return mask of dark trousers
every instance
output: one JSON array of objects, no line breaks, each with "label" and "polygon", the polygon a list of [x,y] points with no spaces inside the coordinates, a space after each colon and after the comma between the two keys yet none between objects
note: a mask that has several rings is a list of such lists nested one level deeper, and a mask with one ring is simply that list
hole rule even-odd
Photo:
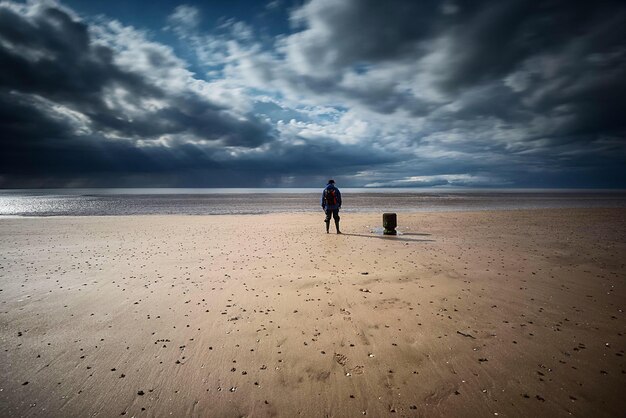
[{"label": "dark trousers", "polygon": [[325,221],[328,222],[330,221],[331,217],[332,216],[336,222],[339,222],[340,219],[339,214],[339,208],[335,209],[325,209],[326,216]]}]

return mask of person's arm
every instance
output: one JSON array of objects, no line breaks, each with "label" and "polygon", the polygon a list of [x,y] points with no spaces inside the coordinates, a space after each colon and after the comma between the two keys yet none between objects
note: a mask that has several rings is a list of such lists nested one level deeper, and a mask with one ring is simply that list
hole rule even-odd
[{"label": "person's arm", "polygon": [[322,193],[321,202],[321,207],[324,208],[325,208],[325,189]]},{"label": "person's arm", "polygon": [[341,193],[339,189],[337,189],[337,200],[339,208],[341,208],[342,202]]}]

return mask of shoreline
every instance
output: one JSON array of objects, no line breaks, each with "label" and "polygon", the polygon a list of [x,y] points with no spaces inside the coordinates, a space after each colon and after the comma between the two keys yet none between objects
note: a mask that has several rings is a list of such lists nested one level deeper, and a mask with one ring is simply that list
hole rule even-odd
[{"label": "shoreline", "polygon": [[407,213],[398,212],[403,235],[392,237],[369,234],[369,229],[382,224],[381,213],[342,213],[343,236],[323,233],[322,212],[250,215],[145,215],[20,217],[0,221],[0,336],[5,346],[0,355],[0,416],[163,416],[167,415],[204,416],[380,416],[559,416],[572,415],[616,416],[626,408],[621,388],[626,384],[626,302],[626,209],[569,208]]},{"label": "shoreline", "polygon": [[[289,213],[314,213],[321,211],[318,194],[297,194],[292,193],[260,194],[158,194],[154,195],[124,194],[85,195],[81,194],[0,194],[0,215],[41,216],[118,216],[179,214],[184,215],[223,215]],[[497,210],[561,209],[570,208],[626,208],[626,194],[620,193],[507,193],[427,193],[363,193],[345,194],[343,213],[397,212],[403,214],[458,211]]]},{"label": "shoreline", "polygon": [[[414,209],[382,209],[378,211],[372,210],[361,210],[341,209],[341,214],[361,216],[381,215],[385,212],[391,212],[406,215],[429,215],[445,213],[461,213],[508,212],[545,211],[558,211],[603,210],[622,210],[626,211],[626,206],[570,206],[568,207],[547,207],[525,208],[487,208],[483,209],[469,208],[467,209],[455,208],[435,210],[429,208],[424,210]],[[290,216],[311,215],[316,214],[324,216],[323,210],[318,210],[289,211],[279,212],[229,213],[149,213],[127,214],[101,214],[95,215],[89,214],[55,215],[0,215],[0,219],[24,219],[57,218],[61,219],[68,218],[120,218],[143,217],[188,217],[192,218],[199,217],[217,217],[262,216],[271,215]]]}]

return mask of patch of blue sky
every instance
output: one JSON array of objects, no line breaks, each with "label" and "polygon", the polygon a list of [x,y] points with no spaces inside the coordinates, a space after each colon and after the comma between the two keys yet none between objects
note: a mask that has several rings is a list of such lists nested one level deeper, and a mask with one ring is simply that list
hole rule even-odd
[{"label": "patch of blue sky", "polygon": [[256,114],[263,115],[271,119],[272,121],[277,122],[280,120],[284,121],[288,121],[293,119],[297,121],[307,122],[312,120],[309,115],[296,109],[284,107],[280,106],[274,102],[270,101],[258,101],[253,104],[254,113]]},{"label": "patch of blue sky", "polygon": [[[124,24],[153,30],[157,30],[164,26],[168,16],[173,12],[176,7],[183,4],[197,8],[200,14],[199,29],[203,31],[211,31],[227,20],[232,18],[257,27],[263,27],[263,31],[268,35],[273,36],[289,31],[288,10],[296,3],[292,1],[268,1],[246,0],[212,1],[207,2],[195,1],[182,2],[178,0],[158,0],[136,1],[119,0],[99,1],[68,0],[63,3],[84,16],[104,15],[118,20]],[[275,6],[268,7],[269,3]]]}]

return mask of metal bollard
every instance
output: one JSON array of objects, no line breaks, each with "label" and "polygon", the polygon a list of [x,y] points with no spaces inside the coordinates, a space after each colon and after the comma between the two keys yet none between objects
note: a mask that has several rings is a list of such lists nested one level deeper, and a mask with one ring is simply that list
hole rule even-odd
[{"label": "metal bollard", "polygon": [[386,235],[397,235],[397,231],[395,229],[397,226],[397,217],[396,213],[384,213],[383,216],[383,225],[384,229],[383,234]]}]

